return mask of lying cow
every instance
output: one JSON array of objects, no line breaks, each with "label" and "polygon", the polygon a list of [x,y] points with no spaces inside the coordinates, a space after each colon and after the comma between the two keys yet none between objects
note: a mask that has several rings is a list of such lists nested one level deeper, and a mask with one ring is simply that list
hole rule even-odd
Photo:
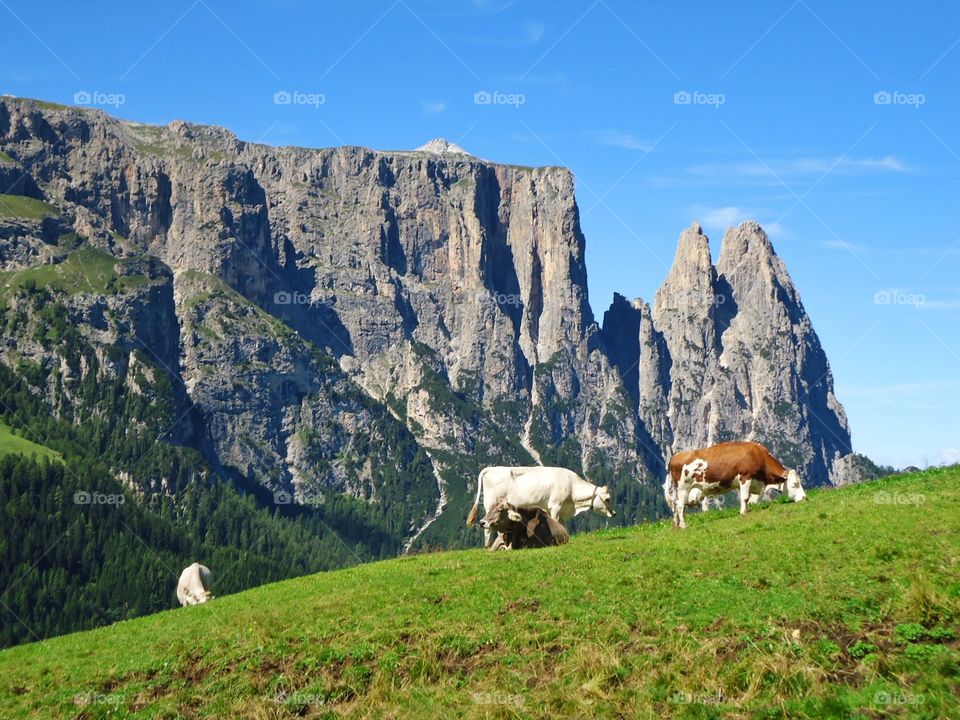
[{"label": "lying cow", "polygon": [[566,529],[549,515],[538,508],[530,509],[518,509],[501,500],[478,522],[484,530],[500,533],[489,550],[508,549],[520,549],[534,547],[542,547],[566,544],[570,538]]},{"label": "lying cow", "polygon": [[721,495],[734,490],[739,491],[741,514],[746,514],[750,494],[762,494],[766,486],[783,484],[791,500],[802,501],[806,496],[799,476],[795,470],[788,470],[774,458],[762,444],[750,442],[728,442],[701,449],[675,453],[668,463],[668,503],[672,506],[674,526],[685,529],[684,510],[692,490],[697,489],[705,496]]},{"label": "lying cow", "polygon": [[204,565],[195,562],[184,569],[179,578],[177,590],[177,598],[182,606],[202,604],[213,598],[212,590],[213,580],[211,571]]},{"label": "lying cow", "polygon": [[[467,527],[477,522],[479,504],[482,496],[485,512],[489,512],[501,499],[518,509],[540,508],[560,523],[584,512],[591,510],[607,517],[615,517],[611,494],[607,486],[597,486],[581,478],[574,472],[564,468],[535,466],[531,467],[513,467],[498,466],[485,468],[479,475],[477,497],[467,519]],[[484,547],[490,547],[492,540],[492,531],[484,528]]]}]

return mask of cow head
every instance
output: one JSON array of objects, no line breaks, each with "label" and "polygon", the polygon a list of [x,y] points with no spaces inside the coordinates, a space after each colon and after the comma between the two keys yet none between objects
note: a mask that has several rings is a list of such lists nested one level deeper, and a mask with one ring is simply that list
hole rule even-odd
[{"label": "cow head", "polygon": [[806,499],[806,494],[803,488],[799,475],[796,470],[789,470],[785,484],[786,491],[791,500],[795,502],[799,502]]},{"label": "cow head", "polygon": [[615,517],[616,513],[613,509],[612,502],[612,496],[607,486],[599,486],[595,492],[591,508],[596,512],[609,518]]},{"label": "cow head", "polygon": [[511,523],[523,521],[523,516],[514,508],[508,504],[501,501],[488,511],[486,515],[479,521],[479,525],[484,529],[498,530],[502,532],[508,530]]}]

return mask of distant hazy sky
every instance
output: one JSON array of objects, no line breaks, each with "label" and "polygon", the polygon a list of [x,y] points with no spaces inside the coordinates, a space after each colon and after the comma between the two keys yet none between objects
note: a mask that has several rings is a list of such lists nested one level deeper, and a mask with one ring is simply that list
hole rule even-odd
[{"label": "distant hazy sky", "polygon": [[764,224],[793,277],[832,364],[838,397],[847,409],[856,448],[880,462],[901,465],[960,461],[960,226],[957,215],[960,186],[960,5],[949,0],[908,3],[878,0],[772,0],[728,3],[608,0],[377,0],[240,2],[189,0],[157,3],[0,0],[3,37],[0,92],[69,103],[88,100],[121,117],[152,123],[181,119],[226,126],[248,141],[309,146],[352,144],[382,149],[412,148],[441,135],[483,158],[516,164],[569,166],[576,175],[594,313],[600,321],[614,291],[650,300],[673,259],[677,234],[697,218],[704,224],[716,255],[725,226],[753,217]]}]

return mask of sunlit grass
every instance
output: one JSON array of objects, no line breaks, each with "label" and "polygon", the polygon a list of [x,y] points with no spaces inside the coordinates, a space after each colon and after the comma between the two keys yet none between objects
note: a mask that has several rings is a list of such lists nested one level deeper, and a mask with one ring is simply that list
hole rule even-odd
[{"label": "sunlit grass", "polygon": [[[778,502],[753,508],[745,518],[729,511],[693,515],[685,532],[664,522],[574,536],[566,547],[494,555],[481,549],[401,558],[269,585],[208,603],[0,652],[0,715],[29,717],[139,715],[146,717],[541,717],[959,717],[960,652],[957,635],[960,610],[960,468],[947,468],[839,490],[813,491],[805,504]],[[238,568],[212,568],[216,576]]]}]

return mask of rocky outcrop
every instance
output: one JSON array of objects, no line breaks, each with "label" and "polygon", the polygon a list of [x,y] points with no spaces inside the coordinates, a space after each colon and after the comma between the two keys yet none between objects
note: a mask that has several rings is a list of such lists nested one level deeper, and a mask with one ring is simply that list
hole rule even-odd
[{"label": "rocky outcrop", "polygon": [[[375,506],[388,500],[408,506],[409,532],[436,543],[426,526],[469,505],[467,489],[482,464],[542,462],[570,466],[621,491],[625,522],[655,507],[637,495],[638,486],[653,497],[665,454],[675,448],[753,436],[824,482],[835,459],[849,453],[849,435],[823,353],[788,275],[759,227],[750,223],[728,233],[717,267],[697,224],[682,233],[674,265],[651,305],[617,296],[600,329],[588,302],[584,246],[572,174],[561,167],[530,168],[489,163],[439,138],[413,151],[381,152],[359,147],[321,149],[275,148],[241,141],[225,130],[177,121],[161,128],[119,121],[99,112],[2,97],[0,104],[1,181],[19,200],[0,219],[3,269],[30,272],[33,266],[67,267],[80,252],[96,250],[116,272],[127,263],[157,263],[166,295],[134,305],[133,294],[85,295],[72,291],[82,333],[96,341],[100,304],[114,302],[111,312],[145,328],[155,315],[166,330],[141,337],[141,351],[168,374],[201,429],[184,435],[222,473],[297,497],[346,492]],[[114,345],[125,333],[118,331],[97,341]]]},{"label": "rocky outcrop", "polygon": [[637,300],[640,315],[639,416],[664,456],[677,450],[737,439],[753,439],[763,442],[786,464],[801,469],[810,484],[849,482],[848,464],[837,464],[852,451],[845,413],[834,394],[829,364],[792,281],[762,228],[752,221],[727,230],[716,267],[712,262],[708,239],[696,223],[681,234],[674,262],[651,307]]},{"label": "rocky outcrop", "polygon": [[[531,453],[596,474],[596,479],[646,480],[647,469],[636,453],[641,428],[618,373],[611,364],[588,301],[583,236],[570,172],[561,168],[527,168],[487,163],[444,141],[434,141],[413,152],[381,152],[355,147],[326,149],[274,148],[243,142],[221,129],[176,122],[162,128],[118,121],[98,111],[51,107],[24,100],[0,99],[0,149],[37,180],[37,192],[76,241],[118,258],[155,257],[176,276],[179,364],[170,367],[207,425],[205,453],[218,468],[277,490],[323,487],[377,501],[369,470],[326,462],[332,457],[349,457],[368,418],[330,399],[345,394],[343,383],[400,419],[422,450],[432,452],[431,490],[436,496],[435,471],[454,474],[465,486],[483,462],[530,462]],[[24,231],[22,258],[59,263],[70,250],[37,235]],[[309,360],[312,347],[337,359],[333,370]],[[436,507],[410,519],[418,528]],[[333,384],[323,377],[334,370],[342,378]],[[318,436],[316,453],[303,439]],[[326,436],[315,428],[336,425]]]}]

